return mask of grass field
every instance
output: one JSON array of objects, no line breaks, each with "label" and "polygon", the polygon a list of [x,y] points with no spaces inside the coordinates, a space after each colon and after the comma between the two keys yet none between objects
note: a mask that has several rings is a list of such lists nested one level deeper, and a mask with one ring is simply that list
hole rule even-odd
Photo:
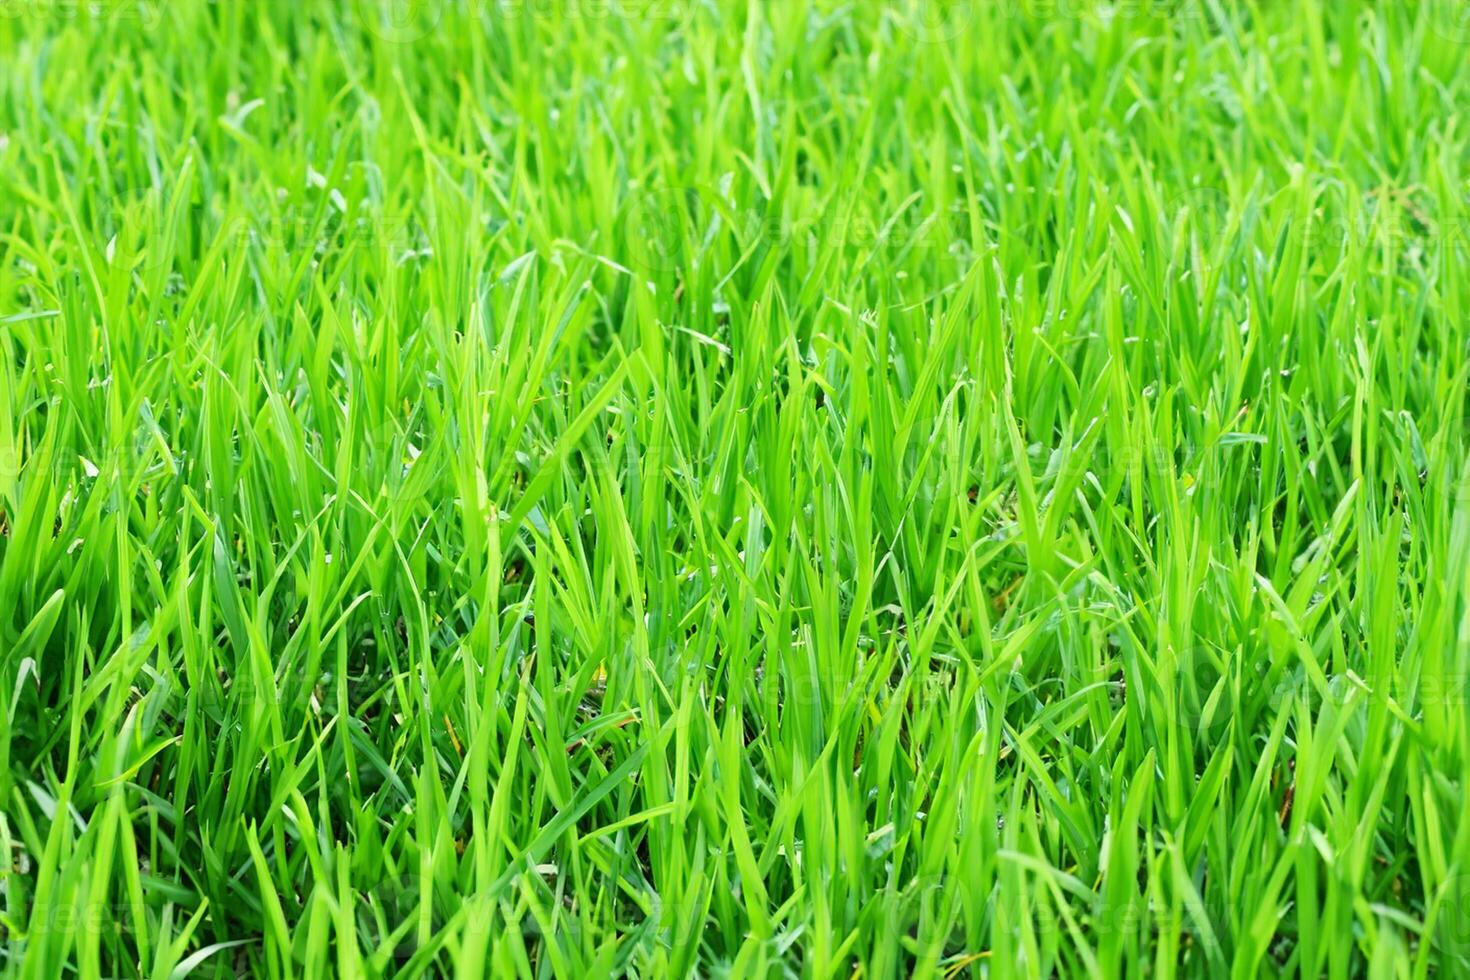
[{"label": "grass field", "polygon": [[909,0],[0,0],[0,970],[17,977],[1240,977],[1470,977],[1470,6],[1455,0],[991,0],[940,6]]}]

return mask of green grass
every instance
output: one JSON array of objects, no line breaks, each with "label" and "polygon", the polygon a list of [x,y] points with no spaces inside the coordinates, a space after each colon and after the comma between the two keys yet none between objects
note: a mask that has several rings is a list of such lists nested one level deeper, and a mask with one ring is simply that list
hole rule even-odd
[{"label": "green grass", "polygon": [[1470,13],[1458,1],[998,0],[934,8],[920,0],[0,0],[0,969],[15,977],[258,976],[1456,977],[1470,975]]}]

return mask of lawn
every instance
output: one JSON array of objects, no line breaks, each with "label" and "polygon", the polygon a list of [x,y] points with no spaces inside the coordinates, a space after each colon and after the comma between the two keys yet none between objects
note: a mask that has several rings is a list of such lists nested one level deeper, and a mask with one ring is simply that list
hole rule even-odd
[{"label": "lawn", "polygon": [[0,973],[23,978],[606,977],[1462,977],[1470,974],[1470,10],[1461,0],[896,0],[0,0]]}]

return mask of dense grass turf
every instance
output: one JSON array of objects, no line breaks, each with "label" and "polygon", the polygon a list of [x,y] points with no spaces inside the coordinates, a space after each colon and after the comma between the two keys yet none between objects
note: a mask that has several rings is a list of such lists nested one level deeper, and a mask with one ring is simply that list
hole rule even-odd
[{"label": "dense grass turf", "polygon": [[1470,472],[1466,468],[1470,323],[1470,22],[1454,2],[1014,0],[953,5],[702,0],[360,0],[0,0],[0,919],[5,970],[24,976],[798,976],[1467,976],[1470,958]]}]

